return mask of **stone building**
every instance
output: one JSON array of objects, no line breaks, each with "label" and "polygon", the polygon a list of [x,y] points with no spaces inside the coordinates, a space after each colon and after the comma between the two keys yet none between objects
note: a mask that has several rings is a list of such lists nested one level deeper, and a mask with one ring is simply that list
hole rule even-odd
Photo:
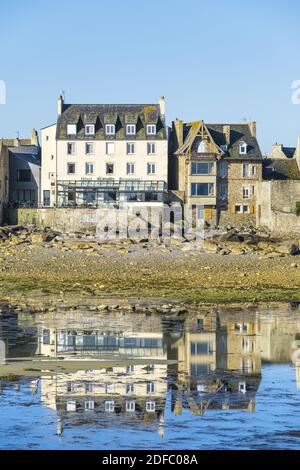
[{"label": "stone building", "polygon": [[184,203],[197,208],[197,217],[204,219],[208,224],[243,226],[256,223],[256,187],[262,176],[262,156],[256,136],[256,123],[252,122],[240,124],[206,124],[203,120],[187,123],[176,119],[171,126],[169,144],[169,190]]},{"label": "stone building", "polygon": [[61,96],[59,97],[57,123],[42,130],[42,189],[44,206],[72,207],[97,206],[110,203],[117,205],[129,202],[142,203],[155,203],[163,201],[167,191],[168,142],[165,118],[165,101],[163,97],[159,100],[159,104],[99,104],[66,104]]}]

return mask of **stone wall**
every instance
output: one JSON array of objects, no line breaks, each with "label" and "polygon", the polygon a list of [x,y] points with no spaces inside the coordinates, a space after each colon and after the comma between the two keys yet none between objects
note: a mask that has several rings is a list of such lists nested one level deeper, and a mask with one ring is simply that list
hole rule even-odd
[{"label": "stone wall", "polygon": [[257,192],[257,225],[268,228],[274,232],[283,233],[289,233],[300,234],[300,216],[298,217],[295,213],[296,202],[300,201],[300,180],[287,180],[285,181],[266,181],[258,183]]}]

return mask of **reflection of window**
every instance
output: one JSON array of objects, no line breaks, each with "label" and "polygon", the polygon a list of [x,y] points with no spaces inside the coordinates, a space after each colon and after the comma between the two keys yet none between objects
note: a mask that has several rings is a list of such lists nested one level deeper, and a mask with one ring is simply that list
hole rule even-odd
[{"label": "reflection of window", "polygon": [[114,412],[115,408],[115,404],[114,401],[105,401],[105,411],[108,412]]},{"label": "reflection of window", "polygon": [[88,400],[86,401],[85,402],[85,410],[93,410],[94,408],[94,401],[92,400]]},{"label": "reflection of window", "polygon": [[50,345],[50,331],[49,329],[45,329],[44,331],[43,329],[43,344],[46,345]]},{"label": "reflection of window", "polygon": [[44,190],[43,193],[43,202],[44,206],[50,206],[50,190]]},{"label": "reflection of window", "polygon": [[91,393],[93,390],[93,383],[89,382],[88,382],[86,383],[85,384],[85,393]]},{"label": "reflection of window", "polygon": [[240,332],[247,332],[248,330],[248,324],[246,323],[235,323],[235,331]]},{"label": "reflection of window", "polygon": [[106,391],[106,393],[112,393],[114,391],[114,387],[112,383],[107,383],[105,387]]},{"label": "reflection of window", "polygon": [[211,342],[208,342],[204,341],[202,342],[191,342],[190,346],[191,354],[192,356],[199,355],[211,355],[213,352],[213,347]]},{"label": "reflection of window", "polygon": [[75,391],[75,386],[74,382],[67,382],[67,392],[72,393]]},{"label": "reflection of window", "polygon": [[250,213],[249,212],[249,206],[247,205],[236,205],[235,208],[235,213],[240,214]]},{"label": "reflection of window", "polygon": [[128,365],[126,368],[126,373],[133,373],[134,371],[134,365],[130,364],[132,365]]},{"label": "reflection of window", "polygon": [[151,401],[147,401],[146,404],[146,411],[149,412],[155,412],[155,408],[156,408],[155,402]]},{"label": "reflection of window", "polygon": [[129,383],[127,384],[126,385],[126,394],[129,394],[134,392],[134,385],[133,383]]},{"label": "reflection of window", "polygon": [[250,196],[250,188],[248,187],[243,187],[243,198],[249,198]]},{"label": "reflection of window", "polygon": [[239,392],[242,393],[246,393],[246,382],[240,382],[239,385]]},{"label": "reflection of window", "polygon": [[147,393],[154,393],[155,387],[155,386],[154,382],[148,382],[146,388]]},{"label": "reflection of window", "polygon": [[126,401],[126,411],[129,412],[134,412],[135,410],[135,402],[131,400],[132,401]]},{"label": "reflection of window", "polygon": [[194,377],[200,377],[204,375],[208,375],[210,372],[210,368],[209,364],[197,364],[191,363],[191,370],[190,368],[191,376]]},{"label": "reflection of window", "polygon": [[214,194],[214,184],[212,183],[192,183],[191,186],[191,195],[194,196],[213,196]]},{"label": "reflection of window", "polygon": [[21,169],[17,171],[17,181],[20,182],[30,182],[31,180],[31,171],[26,169]]}]

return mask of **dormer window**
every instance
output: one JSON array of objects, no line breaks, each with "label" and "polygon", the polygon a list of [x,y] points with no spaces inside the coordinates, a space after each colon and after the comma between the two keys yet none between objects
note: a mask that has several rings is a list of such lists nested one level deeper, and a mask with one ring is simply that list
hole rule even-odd
[{"label": "dormer window", "polygon": [[136,125],[134,124],[127,124],[126,127],[126,134],[129,135],[135,135],[136,133]]},{"label": "dormer window", "polygon": [[247,144],[245,142],[241,142],[243,143],[240,143],[239,148],[239,153],[240,155],[244,155],[247,154]]},{"label": "dormer window", "polygon": [[146,130],[147,130],[147,134],[150,135],[155,135],[156,133],[156,125],[154,124],[148,124]]},{"label": "dormer window", "polygon": [[86,125],[85,126],[85,134],[88,135],[94,135],[95,133],[95,126],[90,124]]},{"label": "dormer window", "polygon": [[115,135],[115,125],[113,124],[106,124],[105,129],[106,135]]},{"label": "dormer window", "polygon": [[77,127],[76,124],[68,124],[67,127],[67,134],[68,136],[75,135],[76,135],[77,131]]},{"label": "dormer window", "polygon": [[205,153],[206,151],[206,143],[205,141],[201,141],[198,143],[197,152],[200,153]]}]

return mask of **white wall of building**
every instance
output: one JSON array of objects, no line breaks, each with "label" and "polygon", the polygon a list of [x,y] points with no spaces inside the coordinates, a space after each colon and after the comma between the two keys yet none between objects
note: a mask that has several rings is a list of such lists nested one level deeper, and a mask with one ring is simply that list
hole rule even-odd
[{"label": "white wall of building", "polygon": [[50,191],[50,196],[51,206],[55,205],[56,197],[56,163],[57,159],[56,144],[56,130],[57,126],[55,124],[44,128],[41,132],[41,141],[42,149],[41,164],[42,168],[41,177],[41,203],[44,204],[44,191]]}]

